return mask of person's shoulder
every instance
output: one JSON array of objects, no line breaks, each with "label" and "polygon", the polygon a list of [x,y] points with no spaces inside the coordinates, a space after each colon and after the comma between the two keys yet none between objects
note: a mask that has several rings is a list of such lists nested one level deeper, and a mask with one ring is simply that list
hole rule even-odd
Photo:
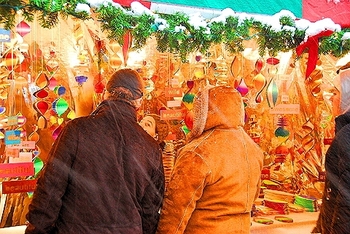
[{"label": "person's shoulder", "polygon": [[93,121],[93,120],[92,116],[80,116],[82,117],[78,117],[67,122],[65,127],[68,128],[75,128],[79,129],[85,126],[91,126]]},{"label": "person's shoulder", "polygon": [[337,139],[339,141],[347,141],[347,140],[350,136],[350,124],[347,124],[341,128],[335,135],[334,139]]}]

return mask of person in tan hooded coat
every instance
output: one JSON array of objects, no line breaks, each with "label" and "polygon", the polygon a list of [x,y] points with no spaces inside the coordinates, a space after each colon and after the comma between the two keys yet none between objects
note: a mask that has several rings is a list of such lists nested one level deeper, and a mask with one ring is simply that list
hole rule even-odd
[{"label": "person in tan hooded coat", "polygon": [[219,86],[217,87],[207,87],[199,92],[194,102],[194,116],[193,127],[188,136],[188,143],[179,150],[171,179],[166,190],[157,231],[158,234],[188,233],[193,234],[208,234],[249,233],[251,222],[251,211],[253,203],[258,194],[260,186],[260,178],[263,161],[263,152],[253,141],[243,129],[244,119],[244,110],[241,96],[235,88]]}]

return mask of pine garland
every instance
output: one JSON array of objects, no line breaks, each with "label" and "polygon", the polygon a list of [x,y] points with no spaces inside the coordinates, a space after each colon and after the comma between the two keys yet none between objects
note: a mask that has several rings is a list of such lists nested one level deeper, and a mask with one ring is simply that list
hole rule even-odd
[{"label": "pine garland", "polygon": [[[148,38],[155,37],[157,41],[157,49],[161,52],[169,52],[178,54],[184,62],[189,53],[198,51],[204,53],[213,45],[218,44],[223,44],[229,52],[234,53],[244,51],[244,41],[255,38],[259,47],[259,52],[261,56],[268,54],[273,57],[279,52],[284,52],[293,50],[303,42],[305,37],[305,31],[296,28],[294,19],[288,16],[284,16],[280,17],[281,30],[275,30],[270,26],[251,18],[247,18],[242,22],[236,17],[231,16],[226,19],[226,22],[208,22],[207,27],[194,28],[189,22],[189,16],[179,12],[172,14],[156,14],[164,21],[159,21],[154,15],[146,14],[138,15],[131,12],[129,8],[117,8],[110,3],[102,5],[97,8],[91,8],[93,16],[84,11],[76,12],[77,4],[87,4],[87,0],[31,0],[27,1],[15,0],[0,0],[0,23],[4,29],[13,29],[16,24],[16,15],[19,10],[25,20],[30,22],[34,20],[34,16],[38,17],[41,27],[46,28],[53,28],[59,23],[60,17],[74,17],[82,20],[93,19],[99,21],[102,29],[106,34],[108,38],[117,41],[121,46],[123,43],[123,36],[128,31],[132,32],[133,40],[132,49],[141,49],[147,42]],[[350,29],[342,29],[341,31],[335,32],[330,36],[321,38],[319,42],[319,54],[330,54],[336,57],[341,57],[350,52],[350,39],[343,40],[342,38],[345,32],[349,32]]]}]

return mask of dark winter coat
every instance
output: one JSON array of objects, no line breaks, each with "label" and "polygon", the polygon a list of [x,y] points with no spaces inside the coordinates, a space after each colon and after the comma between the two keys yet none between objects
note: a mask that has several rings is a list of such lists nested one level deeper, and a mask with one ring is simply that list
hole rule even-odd
[{"label": "dark winter coat", "polygon": [[135,110],[131,105],[121,101],[110,101],[103,101],[92,115],[75,119],[68,122],[51,149],[48,161],[43,172],[38,181],[37,187],[27,216],[29,223],[26,233],[39,233],[110,234],[150,234],[155,232],[159,217],[159,210],[162,203],[164,187],[164,176],[160,149],[156,141],[145,132],[137,123]]},{"label": "dark winter coat", "polygon": [[325,161],[326,176],[325,187],[322,200],[322,204],[319,217],[317,222],[317,226],[314,231],[323,234],[346,234],[350,233],[350,111],[337,117],[335,121],[336,123],[336,134],[332,143],[326,153],[326,163]]}]

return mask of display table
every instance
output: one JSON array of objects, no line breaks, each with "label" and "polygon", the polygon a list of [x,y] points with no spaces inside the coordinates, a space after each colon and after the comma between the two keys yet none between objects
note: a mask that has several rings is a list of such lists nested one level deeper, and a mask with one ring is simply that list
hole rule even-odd
[{"label": "display table", "polygon": [[274,219],[275,215],[270,215],[262,216],[260,217],[268,218],[274,221],[273,224],[269,224],[269,225],[257,223],[253,221],[251,229],[251,234],[282,234],[280,233],[287,234],[310,234],[312,230],[315,226],[319,213],[320,212],[305,212],[303,213],[291,213],[288,215],[282,215],[289,217],[293,219],[293,223],[285,223],[275,220]]},{"label": "display table", "polygon": [[[316,221],[318,217],[319,212],[305,212],[303,213],[292,213],[288,215],[283,215],[288,217],[293,218],[293,223],[285,223],[274,220],[275,215],[265,216],[260,216],[262,217],[272,219],[275,223],[268,225],[252,222],[251,234],[285,234],[310,234],[311,231],[315,226]],[[0,228],[0,234],[23,234],[26,226],[15,226],[17,227]]]}]

